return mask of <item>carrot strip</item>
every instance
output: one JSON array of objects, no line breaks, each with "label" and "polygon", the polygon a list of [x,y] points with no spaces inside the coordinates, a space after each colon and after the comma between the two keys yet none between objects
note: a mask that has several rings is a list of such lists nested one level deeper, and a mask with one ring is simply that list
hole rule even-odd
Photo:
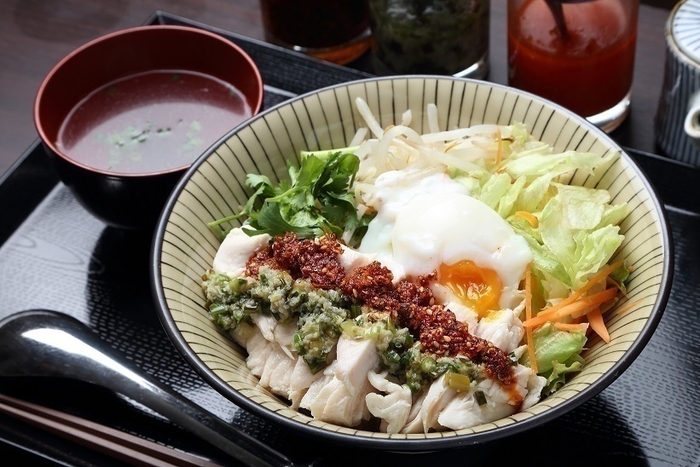
[{"label": "carrot strip", "polygon": [[500,128],[497,128],[497,151],[495,159],[495,163],[496,165],[500,164],[500,163],[502,159],[502,140]]},{"label": "carrot strip", "polygon": [[617,288],[618,288],[621,293],[626,297],[628,297],[628,295],[621,285],[616,281],[609,276],[606,278],[606,282],[610,285],[612,285]]},{"label": "carrot strip", "polygon": [[606,343],[610,343],[610,336],[599,308],[596,308],[587,315],[592,330],[602,338]]},{"label": "carrot strip", "polygon": [[544,314],[552,314],[560,308],[562,308],[573,303],[587,291],[622,265],[623,260],[616,262],[600,271],[585,284],[571,295],[557,304],[539,313],[538,317]]},{"label": "carrot strip", "polygon": [[559,330],[566,331],[584,331],[588,329],[589,325],[588,323],[561,323],[557,322],[552,324]]},{"label": "carrot strip", "polygon": [[530,264],[526,265],[525,278],[525,300],[526,320],[532,319],[532,291],[531,289],[532,285],[532,281]]},{"label": "carrot strip", "polygon": [[620,308],[615,311],[615,314],[619,316],[627,312],[633,308],[640,303],[641,303],[642,300],[638,300],[636,301],[628,304],[623,307]]},{"label": "carrot strip", "polygon": [[588,296],[582,298],[575,302],[559,308],[553,312],[539,314],[533,318],[527,320],[522,324],[526,327],[535,327],[543,324],[548,321],[554,321],[562,318],[582,311],[595,305],[598,305],[616,297],[618,292],[617,288],[609,288],[604,291]]},{"label": "carrot strip", "polygon": [[[532,278],[530,264],[528,264],[526,268],[525,277],[525,300],[526,320],[532,319]],[[538,372],[534,346],[533,334],[533,330],[531,327],[526,329],[526,335],[528,350],[528,354],[531,368],[535,374]]]},{"label": "carrot strip", "polygon": [[600,306],[600,305],[595,304],[595,305],[588,306],[577,311],[575,311],[569,315],[572,319],[579,319],[579,320],[584,317],[587,317],[587,314],[594,310],[596,308]]},{"label": "carrot strip", "polygon": [[538,219],[532,214],[526,211],[516,211],[514,214],[515,217],[518,217],[523,219],[527,221],[531,226],[536,228],[538,225]]}]

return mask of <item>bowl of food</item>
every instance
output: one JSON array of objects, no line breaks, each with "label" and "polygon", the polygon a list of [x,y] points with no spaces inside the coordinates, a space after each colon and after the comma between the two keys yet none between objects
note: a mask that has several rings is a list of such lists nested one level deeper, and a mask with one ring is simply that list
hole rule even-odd
[{"label": "bowl of food", "polygon": [[350,82],[303,95],[258,115],[197,161],[176,187],[157,227],[152,258],[152,283],[160,318],[173,344],[208,383],[236,404],[264,418],[311,436],[355,446],[400,451],[417,451],[463,446],[520,432],[573,409],[604,389],[630,365],[654,332],[670,293],[673,255],[664,209],[648,180],[627,154],[603,132],[564,108],[522,91],[482,81],[438,76],[399,76]]},{"label": "bowl of food", "polygon": [[152,229],[172,189],[194,160],[232,128],[256,114],[262,106],[263,84],[257,66],[243,50],[229,40],[210,32],[194,28],[177,26],[142,26],[118,31],[98,38],[78,48],[55,65],[42,82],[35,100],[34,121],[44,147],[63,181],[90,212],[110,225],[130,229]]}]

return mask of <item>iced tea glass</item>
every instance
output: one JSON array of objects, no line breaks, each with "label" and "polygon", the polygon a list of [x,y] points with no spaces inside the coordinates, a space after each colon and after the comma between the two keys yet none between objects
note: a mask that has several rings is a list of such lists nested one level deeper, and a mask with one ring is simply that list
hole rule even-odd
[{"label": "iced tea glass", "polygon": [[508,64],[509,84],[553,101],[579,114],[607,132],[614,130],[623,122],[629,112],[634,66],[639,0],[508,0]]},{"label": "iced tea glass", "polygon": [[325,60],[340,64],[346,64],[356,59],[369,49],[371,42],[371,34],[367,0],[260,0],[262,16],[267,41],[291,49]]}]

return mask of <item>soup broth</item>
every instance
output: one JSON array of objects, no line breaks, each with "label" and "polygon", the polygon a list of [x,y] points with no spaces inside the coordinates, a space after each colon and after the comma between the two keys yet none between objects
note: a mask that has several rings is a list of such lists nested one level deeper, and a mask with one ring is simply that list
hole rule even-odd
[{"label": "soup broth", "polygon": [[162,70],[134,75],[112,82],[94,91],[75,106],[63,123],[57,136],[57,148],[78,162],[97,169],[118,173],[146,173],[164,171],[185,166],[193,162],[200,154],[228,131],[252,115],[251,109],[241,92],[226,82],[205,74],[183,71]]}]

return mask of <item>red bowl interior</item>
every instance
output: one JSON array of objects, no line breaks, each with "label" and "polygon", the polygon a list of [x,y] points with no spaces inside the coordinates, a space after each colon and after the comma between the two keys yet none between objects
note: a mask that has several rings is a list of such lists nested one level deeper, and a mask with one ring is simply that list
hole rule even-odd
[{"label": "red bowl interior", "polygon": [[250,57],[231,41],[212,33],[194,28],[177,26],[144,26],[119,31],[96,39],[77,49],[58,63],[45,78],[38,91],[35,103],[34,118],[36,127],[43,142],[60,157],[70,161],[70,157],[57,149],[56,142],[61,125],[73,107],[91,92],[117,79],[152,70],[175,69],[204,73],[229,83],[243,93],[254,115],[261,109],[263,96],[263,83],[258,69]]}]

